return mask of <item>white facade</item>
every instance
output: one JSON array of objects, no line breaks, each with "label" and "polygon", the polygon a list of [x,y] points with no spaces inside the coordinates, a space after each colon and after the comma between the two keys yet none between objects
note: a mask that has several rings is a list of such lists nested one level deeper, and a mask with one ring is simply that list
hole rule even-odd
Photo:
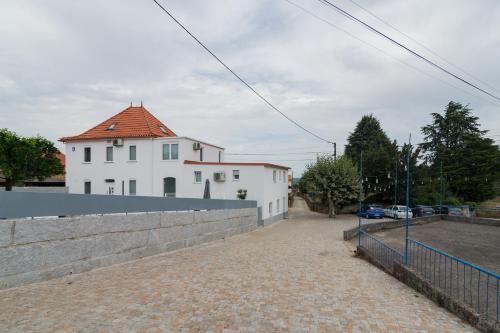
[{"label": "white facade", "polygon": [[[206,178],[210,180],[210,193],[212,199],[237,199],[237,190],[247,189],[247,200],[255,200],[262,209],[262,220],[268,220],[286,215],[288,211],[288,174],[286,168],[274,165],[262,163],[224,163],[224,149],[219,147],[184,137],[161,137],[159,138],[124,138],[122,146],[113,146],[113,140],[104,139],[69,141],[65,142],[66,152],[66,182],[70,193],[82,193],[101,194],[155,196],[171,196],[193,198],[203,198]],[[225,181],[214,181],[215,172],[224,172],[226,177]],[[201,150],[195,150],[193,144],[200,142]],[[90,148],[90,161],[85,161],[85,155],[87,150],[87,157]],[[235,170],[240,177],[232,177]],[[135,149],[135,160],[130,158]],[[175,190],[171,187],[175,181]],[[164,156],[164,150],[169,152]]]}]

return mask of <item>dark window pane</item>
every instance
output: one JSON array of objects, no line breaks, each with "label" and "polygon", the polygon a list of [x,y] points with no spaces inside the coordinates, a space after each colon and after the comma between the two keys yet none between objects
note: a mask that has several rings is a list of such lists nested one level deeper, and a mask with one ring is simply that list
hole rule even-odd
[{"label": "dark window pane", "polygon": [[136,146],[134,145],[135,146],[130,146],[129,149],[129,160],[134,161],[136,160]]}]

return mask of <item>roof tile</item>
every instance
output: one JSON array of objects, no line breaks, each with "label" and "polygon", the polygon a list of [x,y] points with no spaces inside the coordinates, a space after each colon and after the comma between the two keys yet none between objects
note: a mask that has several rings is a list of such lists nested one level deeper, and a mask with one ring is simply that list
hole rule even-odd
[{"label": "roof tile", "polygon": [[174,137],[178,136],[141,105],[137,107],[131,106],[103,122],[79,135],[60,138],[61,142],[87,140],[103,139],[126,138],[155,137]]}]

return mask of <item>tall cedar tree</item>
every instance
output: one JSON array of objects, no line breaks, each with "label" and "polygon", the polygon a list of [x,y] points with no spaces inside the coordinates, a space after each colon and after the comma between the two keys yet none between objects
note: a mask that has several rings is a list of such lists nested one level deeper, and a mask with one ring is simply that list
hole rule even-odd
[{"label": "tall cedar tree", "polygon": [[352,161],[346,156],[341,156],[335,160],[332,156],[320,156],[316,162],[307,166],[307,169],[302,176],[303,182],[307,186],[309,191],[314,191],[322,195],[328,203],[329,218],[335,218],[336,210],[344,205],[353,201],[357,196],[359,192],[359,179],[356,168]]},{"label": "tall cedar tree", "polygon": [[53,143],[46,139],[39,136],[35,137],[20,137],[17,134],[6,129],[0,129],[0,169],[5,180],[5,191],[11,191],[14,185],[26,180],[35,179],[42,180],[50,176],[63,173],[64,169],[56,155],[58,152]]},{"label": "tall cedar tree", "polygon": [[394,196],[393,192],[389,189],[394,185],[394,181],[389,177],[395,175],[396,161],[398,158],[398,152],[396,143],[391,141],[382,129],[379,121],[372,115],[364,115],[357,124],[354,131],[349,135],[347,144],[345,148],[345,155],[355,162],[359,166],[361,150],[363,153],[363,185],[366,201],[371,201],[370,197],[377,193],[377,196],[372,199],[379,201],[388,201],[393,200]]},{"label": "tall cedar tree", "polygon": [[494,184],[500,177],[500,150],[493,140],[484,137],[487,131],[480,130],[479,118],[472,115],[470,107],[451,101],[447,106],[443,115],[436,113],[431,114],[433,119],[432,123],[423,127],[424,142],[420,145],[424,153],[426,163],[433,171],[435,178],[439,177],[440,171],[440,165],[442,162],[445,185],[450,194],[464,201],[481,201],[492,198],[495,194]]}]

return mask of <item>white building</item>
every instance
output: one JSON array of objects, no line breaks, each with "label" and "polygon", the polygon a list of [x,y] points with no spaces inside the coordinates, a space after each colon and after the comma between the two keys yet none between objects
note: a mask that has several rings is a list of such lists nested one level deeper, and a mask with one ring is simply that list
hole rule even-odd
[{"label": "white building", "polygon": [[261,218],[267,225],[288,215],[288,167],[266,163],[246,163],[224,162],[224,148],[186,137],[179,137],[150,113],[142,105],[138,107],[131,106],[96,126],[79,135],[61,138],[66,150],[66,185],[71,193],[155,196],[170,196],[190,198],[203,198],[206,179],[210,181],[210,196],[215,199],[237,199],[238,190],[243,189],[247,191],[247,200],[256,200],[262,211]]}]

